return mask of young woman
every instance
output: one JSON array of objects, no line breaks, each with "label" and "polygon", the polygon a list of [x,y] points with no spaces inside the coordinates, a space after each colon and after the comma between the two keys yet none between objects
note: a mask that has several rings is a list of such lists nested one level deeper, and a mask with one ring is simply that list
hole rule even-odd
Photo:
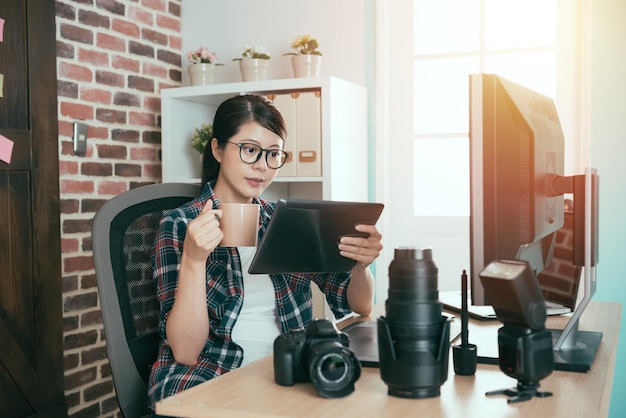
[{"label": "young woman", "polygon": [[218,107],[213,124],[213,138],[203,157],[202,193],[199,197],[166,215],[161,221],[153,253],[154,277],[161,306],[160,333],[163,339],[157,360],[152,367],[149,384],[149,401],[151,408],[159,400],[272,353],[274,340],[280,333],[302,328],[313,319],[311,281],[321,289],[335,316],[339,318],[351,311],[368,316],[372,306],[374,283],[368,267],[382,250],[381,235],[374,225],[357,225],[356,230],[370,234],[368,238],[343,237],[337,247],[340,254],[357,262],[352,271],[346,273],[251,275],[247,272],[256,248],[218,247],[222,237],[219,220],[221,213],[217,208],[219,203],[255,203],[260,205],[259,240],[263,235],[276,205],[258,197],[271,183],[288,156],[283,150],[286,131],[282,115],[269,101],[257,95],[240,95],[227,100]]}]

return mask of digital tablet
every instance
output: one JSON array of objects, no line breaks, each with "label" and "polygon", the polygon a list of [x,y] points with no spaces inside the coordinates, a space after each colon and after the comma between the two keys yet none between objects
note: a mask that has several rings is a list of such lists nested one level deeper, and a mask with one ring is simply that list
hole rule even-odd
[{"label": "digital tablet", "polygon": [[355,261],[339,255],[338,242],[342,236],[369,236],[354,229],[357,224],[376,224],[382,212],[384,205],[380,203],[290,199],[282,199],[277,202],[276,209],[264,235],[258,246],[257,251],[249,269],[250,274],[339,272],[350,271],[355,266]]}]

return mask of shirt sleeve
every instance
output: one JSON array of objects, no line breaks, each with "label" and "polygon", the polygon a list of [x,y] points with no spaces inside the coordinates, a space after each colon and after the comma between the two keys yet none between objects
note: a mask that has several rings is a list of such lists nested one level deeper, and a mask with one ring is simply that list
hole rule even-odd
[{"label": "shirt sleeve", "polygon": [[325,295],[327,301],[337,320],[352,312],[347,300],[347,288],[351,278],[351,273],[345,272],[340,273],[336,273],[314,274],[311,278]]},{"label": "shirt sleeve", "polygon": [[157,295],[160,305],[159,332],[162,338],[166,340],[165,326],[166,320],[173,305],[177,286],[179,270],[182,256],[183,244],[186,233],[188,220],[180,211],[176,210],[162,218],[156,236],[152,254],[153,279],[156,285]]}]

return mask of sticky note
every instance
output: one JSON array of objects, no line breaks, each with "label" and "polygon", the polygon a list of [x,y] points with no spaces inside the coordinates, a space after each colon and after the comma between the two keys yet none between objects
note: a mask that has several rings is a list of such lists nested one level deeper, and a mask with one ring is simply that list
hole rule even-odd
[{"label": "sticky note", "polygon": [[0,42],[3,42],[4,22],[5,23],[4,19],[0,18]]},{"label": "sticky note", "polygon": [[0,134],[0,160],[10,164],[12,155],[14,143],[13,141],[7,138]]}]

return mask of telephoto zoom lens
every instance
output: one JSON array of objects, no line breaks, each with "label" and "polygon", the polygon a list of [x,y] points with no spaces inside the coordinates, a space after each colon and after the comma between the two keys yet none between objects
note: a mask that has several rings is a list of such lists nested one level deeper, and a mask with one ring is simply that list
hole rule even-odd
[{"label": "telephoto zoom lens", "polygon": [[450,325],[447,317],[442,315],[442,305],[438,298],[438,270],[432,258],[431,248],[407,247],[395,248],[394,258],[389,267],[389,281],[388,298],[386,302],[386,317],[378,318],[378,337],[381,379],[387,384],[389,395],[410,398],[422,398],[440,396],[440,385],[447,381]]}]

